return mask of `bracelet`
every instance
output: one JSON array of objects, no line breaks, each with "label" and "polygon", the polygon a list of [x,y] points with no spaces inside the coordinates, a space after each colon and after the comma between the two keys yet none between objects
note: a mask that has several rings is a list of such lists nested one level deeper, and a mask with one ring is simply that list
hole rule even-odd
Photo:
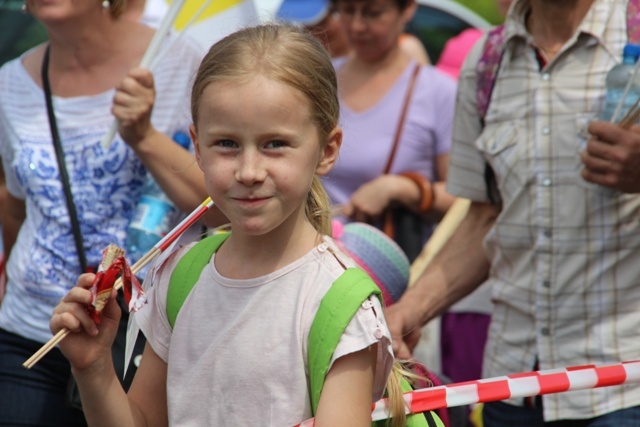
[{"label": "bracelet", "polygon": [[408,178],[414,182],[418,187],[420,191],[421,195],[421,199],[418,207],[420,213],[424,213],[428,212],[432,205],[435,198],[434,189],[432,183],[425,177],[419,173],[415,172],[405,172],[398,175]]}]

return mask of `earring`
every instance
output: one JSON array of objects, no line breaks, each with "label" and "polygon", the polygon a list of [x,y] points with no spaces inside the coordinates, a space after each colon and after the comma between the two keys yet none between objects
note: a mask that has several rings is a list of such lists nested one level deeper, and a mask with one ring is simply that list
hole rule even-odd
[{"label": "earring", "polygon": [[102,3],[102,8],[104,12],[110,8],[110,1],[108,0],[103,0]]},{"label": "earring", "polygon": [[24,0],[26,1],[22,4],[21,9],[22,14],[27,14],[28,12],[28,8],[26,0]]}]

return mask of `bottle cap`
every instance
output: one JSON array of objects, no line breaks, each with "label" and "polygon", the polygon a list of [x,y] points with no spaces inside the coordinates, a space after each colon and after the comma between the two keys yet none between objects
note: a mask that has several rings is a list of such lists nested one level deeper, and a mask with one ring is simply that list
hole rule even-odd
[{"label": "bottle cap", "polygon": [[176,132],[175,132],[172,139],[176,142],[182,147],[186,149],[190,147],[191,143],[191,139],[189,135],[184,132],[178,131]]},{"label": "bottle cap", "polygon": [[628,43],[624,46],[623,53],[623,57],[631,57],[635,60],[634,61],[638,60],[639,57],[640,59],[640,45]]}]

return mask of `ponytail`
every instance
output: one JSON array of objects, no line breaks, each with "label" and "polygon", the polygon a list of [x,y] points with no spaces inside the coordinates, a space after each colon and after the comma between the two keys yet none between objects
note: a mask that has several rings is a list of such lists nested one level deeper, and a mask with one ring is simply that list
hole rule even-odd
[{"label": "ponytail", "polygon": [[307,203],[305,209],[306,216],[315,229],[321,234],[330,236],[332,235],[330,203],[329,198],[318,176],[314,176],[310,190],[307,199]]}]

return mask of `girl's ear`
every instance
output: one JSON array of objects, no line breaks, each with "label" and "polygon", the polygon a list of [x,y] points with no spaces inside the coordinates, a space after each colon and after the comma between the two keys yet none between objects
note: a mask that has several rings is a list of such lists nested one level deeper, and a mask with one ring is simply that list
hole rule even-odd
[{"label": "girl's ear", "polygon": [[321,150],[319,160],[316,169],[316,175],[323,176],[330,172],[337,160],[343,136],[342,130],[338,127],[336,127],[327,138],[324,148]]},{"label": "girl's ear", "polygon": [[197,132],[196,132],[194,124],[189,125],[189,130],[190,136],[194,146],[196,160],[200,169],[202,169],[201,162],[201,158],[200,149],[197,138]]}]

